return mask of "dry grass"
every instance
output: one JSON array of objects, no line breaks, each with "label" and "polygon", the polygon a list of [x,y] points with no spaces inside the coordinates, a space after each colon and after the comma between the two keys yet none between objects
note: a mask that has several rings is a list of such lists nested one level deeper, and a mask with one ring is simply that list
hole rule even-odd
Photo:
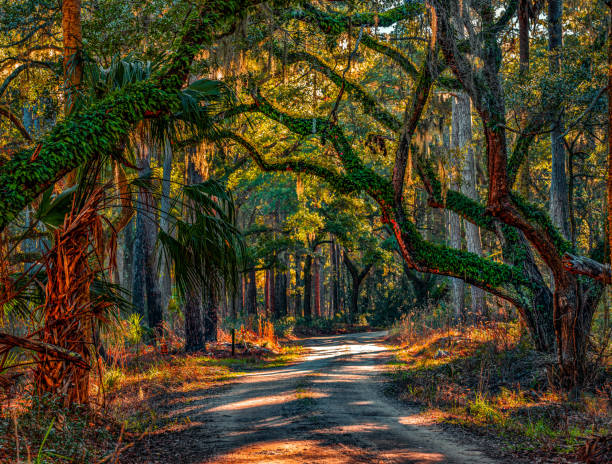
[{"label": "dry grass", "polygon": [[596,435],[609,435],[612,426],[609,367],[607,375],[602,368],[601,382],[586,391],[580,402],[569,402],[564,394],[549,387],[547,368],[556,362],[554,358],[534,351],[525,332],[518,323],[493,323],[478,327],[460,329],[416,330],[408,320],[393,329],[391,341],[399,344],[393,377],[393,392],[404,400],[426,405],[440,421],[460,425],[480,434],[497,435],[511,451],[549,456],[573,453],[589,437]]},{"label": "dry grass", "polygon": [[97,463],[105,459],[113,463],[115,451],[126,447],[144,435],[169,425],[160,412],[171,407],[174,401],[194,391],[207,393],[249,370],[281,366],[291,362],[301,353],[301,347],[282,347],[277,341],[267,322],[262,321],[253,327],[242,327],[237,334],[236,355],[231,357],[231,336],[221,331],[219,344],[209,345],[209,352],[189,355],[180,352],[181,339],[173,335],[166,336],[164,350],[141,344],[115,343],[110,352],[115,362],[91,374],[91,398],[95,399],[91,408],[63,408],[59,399],[30,397],[26,385],[17,395],[0,405],[0,463]]}]

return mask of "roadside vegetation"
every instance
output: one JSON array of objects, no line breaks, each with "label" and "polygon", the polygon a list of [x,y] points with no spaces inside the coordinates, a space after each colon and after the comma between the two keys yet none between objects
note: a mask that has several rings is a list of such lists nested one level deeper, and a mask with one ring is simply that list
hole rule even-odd
[{"label": "roadside vegetation", "polygon": [[[450,326],[441,321],[430,318],[426,321],[407,317],[394,324],[390,332],[389,342],[397,345],[395,360],[391,362],[389,393],[406,402],[424,407],[425,414],[438,422],[465,429],[474,435],[491,439],[507,454],[534,459],[555,458],[579,459],[583,462],[610,462],[610,435],[612,431],[612,374],[611,353],[607,338],[597,338],[603,335],[601,325],[595,333],[591,376],[579,399],[570,399],[567,392],[555,388],[549,375],[555,358],[535,350],[526,330],[521,323],[496,321],[462,327]],[[437,328],[423,329],[429,325]]]},{"label": "roadside vegetation", "polygon": [[[165,417],[166,412],[192,394],[203,396],[214,394],[217,390],[248,371],[281,367],[295,361],[304,350],[292,340],[280,340],[276,337],[271,323],[264,319],[237,324],[235,341],[235,355],[231,351],[231,333],[221,329],[218,342],[209,344],[205,352],[187,354],[182,349],[182,340],[176,335],[167,338],[162,350],[142,343],[132,334],[124,337],[125,344],[108,351],[111,360],[108,364],[100,360],[99,370],[91,375],[91,407],[72,406],[67,408],[54,397],[33,395],[25,382],[19,383],[9,397],[3,397],[0,412],[0,463],[93,463],[114,462],[137,441],[145,439],[151,434],[189,423],[189,418],[176,419]],[[125,321],[124,328],[130,329],[130,321]]]}]

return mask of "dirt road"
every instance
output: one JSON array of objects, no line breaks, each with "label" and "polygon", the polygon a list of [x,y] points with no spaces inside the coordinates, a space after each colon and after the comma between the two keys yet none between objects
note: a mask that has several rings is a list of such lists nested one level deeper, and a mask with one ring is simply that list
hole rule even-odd
[{"label": "dirt road", "polygon": [[176,420],[177,427],[152,436],[133,450],[142,463],[220,464],[357,463],[497,463],[469,445],[461,443],[421,417],[418,413],[382,395],[379,375],[391,353],[388,348],[380,344],[384,332],[311,338],[304,341],[309,350],[303,361],[289,367],[254,372],[242,377],[223,391],[211,396],[202,396],[196,391],[192,396],[179,398],[168,414]]}]

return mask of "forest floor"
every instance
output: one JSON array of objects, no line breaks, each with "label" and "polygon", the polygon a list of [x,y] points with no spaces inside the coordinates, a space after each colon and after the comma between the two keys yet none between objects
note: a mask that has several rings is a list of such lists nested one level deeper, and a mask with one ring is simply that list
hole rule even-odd
[{"label": "forest floor", "polygon": [[248,372],[215,390],[182,389],[166,395],[158,404],[155,411],[168,425],[156,429],[123,453],[119,461],[125,464],[145,464],[179,462],[187,464],[213,463],[220,464],[265,463],[269,464],[306,463],[483,463],[506,462],[492,447],[461,434],[450,433],[439,427],[429,415],[385,395],[383,373],[390,369],[389,362],[393,359],[394,349],[384,343],[385,332],[363,333],[309,338],[298,341],[307,348],[307,354],[298,361],[285,367]]},{"label": "forest floor", "polygon": [[612,462],[612,367],[599,360],[579,399],[570,402],[565,393],[550,387],[548,369],[556,363],[555,357],[534,351],[524,329],[517,323],[495,322],[480,326],[432,330],[421,333],[400,327],[387,341],[398,344],[393,361],[387,393],[409,404],[416,404],[425,409],[433,420],[455,433],[462,432],[482,440],[487,440],[503,454],[535,463],[563,463],[588,462],[592,464]]}]

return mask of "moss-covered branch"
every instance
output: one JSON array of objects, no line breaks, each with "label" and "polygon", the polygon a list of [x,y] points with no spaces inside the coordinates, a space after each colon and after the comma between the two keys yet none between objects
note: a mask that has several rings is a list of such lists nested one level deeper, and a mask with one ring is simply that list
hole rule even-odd
[{"label": "moss-covered branch", "polygon": [[296,51],[288,52],[285,57],[280,49],[274,52],[281,58],[287,59],[287,63],[307,62],[318,72],[325,76],[336,85],[340,87],[344,84],[344,89],[362,104],[365,113],[369,115],[391,130],[395,132],[399,131],[401,126],[400,120],[381,106],[376,99],[367,93],[367,91],[357,84],[345,79],[320,58],[307,52],[301,51]]},{"label": "moss-covered branch", "polygon": [[35,148],[19,152],[9,161],[0,166],[0,231],[13,219],[18,213],[41,193],[63,176],[93,157],[113,152],[134,126],[146,117],[164,114],[176,110],[180,102],[179,92],[189,72],[193,58],[200,48],[214,39],[212,34],[228,29],[242,16],[248,7],[262,0],[209,0],[201,2],[200,7],[194,9],[186,21],[183,33],[167,63],[161,72],[149,80],[127,86],[115,92],[88,108],[60,123]]},{"label": "moss-covered branch", "polygon": [[342,174],[333,171],[327,168],[305,160],[299,159],[289,159],[275,162],[267,161],[257,148],[243,137],[231,131],[220,131],[218,134],[219,139],[233,140],[246,149],[249,155],[262,170],[266,172],[292,172],[309,174],[322,179],[329,183],[331,187],[340,193],[348,194],[359,191],[359,187]]},{"label": "moss-covered branch", "polygon": [[324,33],[332,35],[338,35],[346,31],[351,27],[387,27],[392,25],[401,20],[413,18],[424,12],[424,2],[421,0],[410,0],[397,7],[379,13],[367,12],[347,14],[331,11],[323,11],[318,9],[309,3],[305,3],[301,8],[292,10],[288,13],[288,17],[300,20],[314,24]]}]

